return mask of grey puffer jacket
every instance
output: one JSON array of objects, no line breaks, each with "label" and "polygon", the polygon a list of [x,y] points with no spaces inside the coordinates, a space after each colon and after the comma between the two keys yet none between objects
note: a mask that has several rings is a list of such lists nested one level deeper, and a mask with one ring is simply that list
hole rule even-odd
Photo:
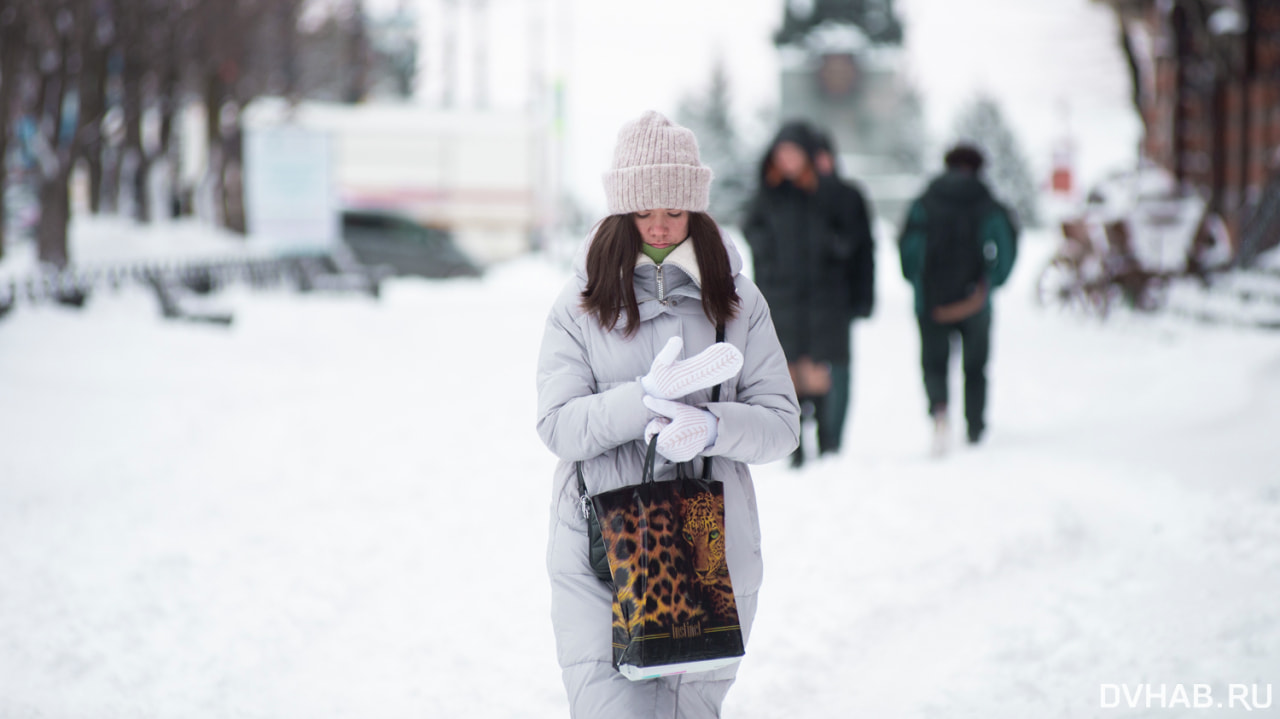
[{"label": "grey puffer jacket", "polygon": [[[686,358],[713,344],[716,330],[702,310],[699,273],[691,241],[684,242],[659,265],[642,254],[633,273],[641,323],[634,336],[625,337],[625,317],[613,331],[605,331],[581,308],[581,294],[586,282],[585,257],[589,239],[579,253],[575,272],[550,311],[537,365],[538,435],[559,459],[553,483],[548,559],[552,590],[552,611],[560,664],[565,668],[571,699],[585,688],[572,686],[570,667],[593,662],[611,663],[610,590],[593,576],[588,565],[586,530],[574,474],[574,461],[582,460],[588,489],[592,494],[639,482],[644,453],[643,430],[653,415],[642,402],[644,392],[638,380],[670,337],[681,335]],[[727,560],[740,608],[754,614],[755,597],[762,580],[759,522],[753,485],[746,463],[765,463],[787,456],[798,445],[799,409],[784,355],[775,332],[767,303],[751,280],[740,274],[742,260],[731,242],[725,241],[741,303],[737,316],[726,324],[725,340],[741,350],[746,361],[740,375],[721,386],[720,402],[710,403],[710,390],[697,391],[681,400],[707,409],[719,418],[717,441],[702,454],[713,459],[713,476],[725,483]],[[654,474],[658,482],[675,476],[676,466],[660,457]],[[692,471],[701,472],[702,457],[693,459]],[[751,616],[740,617],[744,628],[750,627]]]}]

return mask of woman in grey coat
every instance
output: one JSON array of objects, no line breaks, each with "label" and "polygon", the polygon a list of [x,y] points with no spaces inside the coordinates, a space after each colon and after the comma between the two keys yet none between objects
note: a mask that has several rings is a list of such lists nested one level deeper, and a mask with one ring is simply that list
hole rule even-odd
[{"label": "woman in grey coat", "polygon": [[[714,457],[714,477],[724,483],[727,559],[744,639],[749,638],[762,576],[759,522],[751,477],[746,464],[769,462],[787,456],[798,444],[799,410],[784,355],[766,303],[754,284],[740,273],[742,259],[706,213],[712,171],[700,163],[693,133],[652,112],[621,129],[612,169],[603,177],[610,215],[601,221],[580,252],[573,275],[550,311],[538,361],[538,433],[559,460],[554,478],[548,549],[553,625],[572,716],[578,719],[681,717],[717,717],[737,667],[633,683],[612,668],[611,589],[589,567],[587,532],[573,466],[581,460],[589,492],[593,494],[639,482],[647,436],[658,436],[657,481],[674,478],[678,462],[692,461],[691,471],[701,473],[703,457]],[[725,343],[714,342],[718,323],[725,326]],[[711,402],[711,387],[721,386],[720,401]]]}]

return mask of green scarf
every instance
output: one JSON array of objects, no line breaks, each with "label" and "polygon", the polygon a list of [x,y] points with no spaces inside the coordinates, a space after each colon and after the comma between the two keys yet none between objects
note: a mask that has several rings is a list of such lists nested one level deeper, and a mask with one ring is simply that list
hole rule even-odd
[{"label": "green scarf", "polygon": [[641,251],[657,264],[661,264],[667,256],[683,243],[683,241],[665,248],[656,248],[642,242]]}]

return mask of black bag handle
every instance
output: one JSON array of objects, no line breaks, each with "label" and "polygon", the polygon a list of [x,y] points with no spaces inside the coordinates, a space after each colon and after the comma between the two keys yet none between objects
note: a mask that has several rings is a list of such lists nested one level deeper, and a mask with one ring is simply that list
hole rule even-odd
[{"label": "black bag handle", "polygon": [[655,434],[650,440],[647,447],[645,460],[642,472],[642,483],[650,483],[654,482],[654,472],[656,457],[656,449],[657,435]]},{"label": "black bag handle", "polygon": [[[703,481],[711,479],[711,471],[712,457],[704,457],[704,463],[702,477]],[[725,337],[725,324],[722,322],[717,324],[716,343],[723,342]],[[717,384],[712,389],[712,393],[711,402],[719,402],[721,391],[721,385]]]},{"label": "black bag handle", "polygon": [[[653,481],[653,475],[656,456],[656,434],[650,441],[647,448],[645,461],[642,474],[642,481]],[[585,499],[588,495],[581,461],[575,461],[575,468],[578,487],[580,496]],[[718,323],[716,330],[716,343],[723,342],[725,337],[725,323]],[[705,480],[710,479],[711,458],[707,456],[704,460],[704,465],[702,477]],[[721,385],[717,384],[712,389],[712,402],[718,402],[721,394]]]}]

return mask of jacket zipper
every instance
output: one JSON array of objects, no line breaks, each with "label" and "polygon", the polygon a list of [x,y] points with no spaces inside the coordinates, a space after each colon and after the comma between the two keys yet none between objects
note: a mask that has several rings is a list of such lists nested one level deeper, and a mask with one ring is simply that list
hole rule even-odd
[{"label": "jacket zipper", "polygon": [[665,286],[663,270],[663,266],[659,264],[656,271],[657,291],[657,298],[660,304],[666,305],[665,296]]}]

